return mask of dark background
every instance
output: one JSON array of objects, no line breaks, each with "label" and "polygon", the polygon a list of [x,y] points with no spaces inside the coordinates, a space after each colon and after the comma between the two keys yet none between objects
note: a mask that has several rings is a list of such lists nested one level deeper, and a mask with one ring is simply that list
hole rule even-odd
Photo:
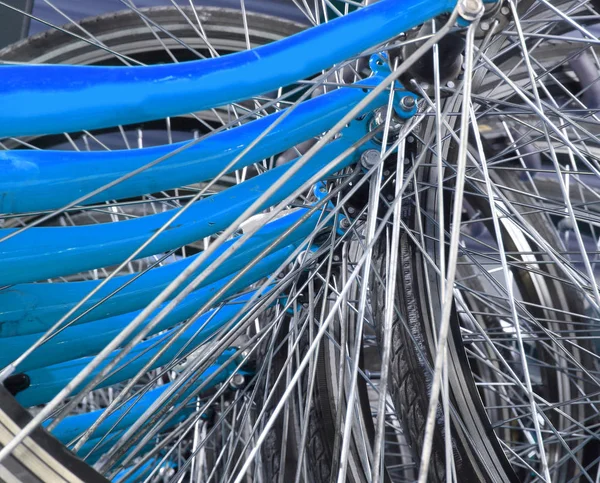
[{"label": "dark background", "polygon": [[[51,27],[32,19],[29,23],[23,14],[9,8],[5,5],[10,5],[20,10],[30,11],[33,16],[40,18],[51,24],[59,26],[69,23],[69,19],[75,22],[84,18],[127,9],[124,1],[118,0],[47,0],[0,0],[0,48],[29,35],[33,35]],[[291,0],[244,0],[246,10],[269,14],[305,23],[306,19]],[[193,5],[199,5],[240,8],[240,0],[193,0]],[[173,5],[170,0],[133,0],[133,4],[138,8]],[[190,6],[190,0],[173,0],[183,6]],[[69,17],[68,20],[63,14]]]}]

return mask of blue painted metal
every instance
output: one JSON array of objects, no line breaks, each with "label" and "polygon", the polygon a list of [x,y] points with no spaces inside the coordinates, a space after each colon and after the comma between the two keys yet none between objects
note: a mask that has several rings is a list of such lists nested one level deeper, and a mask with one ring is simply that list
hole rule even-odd
[{"label": "blue painted metal", "polygon": [[[28,407],[47,403],[63,389],[94,357],[90,356],[59,364],[33,370],[26,372],[30,379],[30,387],[17,394],[16,398],[23,406]],[[143,368],[171,337],[176,329],[172,329],[162,334],[157,335],[138,344],[124,357],[104,380],[95,387],[99,388],[106,387],[132,378]],[[200,346],[211,336],[225,325],[226,321],[219,319],[213,319],[203,326],[204,321],[197,320],[181,335],[174,342],[148,369],[153,370],[170,362],[182,351],[181,356],[188,354]],[[94,377],[116,357],[120,350],[116,350],[101,363],[71,394],[76,394]]]},{"label": "blue painted metal", "polygon": [[[72,308],[77,303],[99,285],[101,280],[86,281],[51,284],[20,284],[0,291],[0,334],[3,338],[46,331]],[[132,281],[138,274],[125,275],[117,277],[109,281],[76,312],[75,316],[82,314],[110,295],[108,299],[75,322],[79,324],[107,317],[112,317],[142,308],[152,301],[167,285],[200,255],[199,254],[170,264],[152,269]],[[245,267],[249,261],[258,255],[278,237],[302,218],[307,211],[299,210],[267,224],[259,230],[232,255],[219,266],[199,287],[207,287],[212,283],[216,284],[214,290],[207,290],[206,294],[214,292],[223,285],[223,278]],[[319,215],[315,213],[306,220],[277,245],[291,244],[304,238],[314,229]],[[239,239],[235,238],[222,245],[194,272],[194,276],[198,274]],[[180,290],[173,292],[174,297]]]},{"label": "blue painted metal", "polygon": [[[20,150],[0,151],[0,213],[20,213],[56,209],[170,153],[185,146],[188,142],[142,149],[97,152]],[[138,196],[212,179],[266,129],[287,111],[283,110],[239,127],[213,135],[127,180],[87,200],[84,204]],[[337,90],[302,103],[297,107],[230,170],[236,170],[284,151],[331,128],[341,117],[367,95],[366,86],[375,86],[381,82],[382,77],[372,77],[359,82],[355,86]],[[387,94],[382,94],[363,111],[361,115],[386,103]]]},{"label": "blue painted metal", "polygon": [[[99,438],[94,438],[87,441],[76,453],[81,458],[89,464],[92,465],[98,461],[102,455],[110,450],[125,433],[125,430],[121,430],[110,434],[105,439]],[[170,424],[165,427],[164,431],[166,431],[174,426],[174,424]],[[181,422],[185,419],[179,417],[177,422]],[[144,452],[151,449],[149,444],[147,450],[144,447]]]},{"label": "blue painted metal", "polygon": [[[155,389],[138,398],[133,398],[124,404],[104,420],[93,433],[92,439],[100,438],[109,432],[127,429],[166,391],[170,389],[173,383],[169,383]],[[96,411],[65,417],[52,431],[52,435],[64,444],[68,443],[88,429],[105,412],[104,408]],[[207,390],[225,381],[235,370],[237,365],[233,362],[224,365],[231,356],[235,353],[235,349],[228,349],[221,354],[213,364],[186,390],[177,395],[180,401],[191,394],[219,369],[220,371],[202,390]],[[44,423],[45,427],[53,421],[49,420]],[[167,400],[167,404],[173,405],[172,400]]]},{"label": "blue painted metal", "polygon": [[[17,368],[21,372],[97,354],[125,328],[142,310],[137,311],[67,328],[35,350]],[[149,332],[148,337],[177,325],[191,317],[227,283],[236,275],[234,274],[204,288],[194,291],[180,303],[159,323]],[[293,245],[266,257],[255,266],[252,271],[241,277],[216,303],[240,291],[271,273],[274,266],[280,265],[293,251]],[[42,337],[43,332],[21,336],[5,338],[0,341],[3,349],[0,354],[0,367],[4,367],[18,357]],[[199,318],[208,321],[216,313],[215,318],[229,320],[242,309],[241,303],[249,299],[254,292],[250,292],[231,301],[218,311],[212,309]],[[155,310],[141,326],[142,329],[169,303],[165,302]],[[128,337],[123,344],[128,343],[133,337]]]},{"label": "blue painted metal", "polygon": [[308,77],[338,62],[356,55],[438,15],[452,11],[456,0],[381,0],[373,5],[282,40],[254,49],[217,58],[176,64],[141,67],[121,67],[22,65],[2,67],[2,81],[0,93],[0,136],[16,136],[79,131],[162,118],[201,110],[249,98]]},{"label": "blue painted metal", "polygon": [[[393,102],[393,107],[397,116],[403,119],[408,119],[414,116],[418,111],[417,103],[420,98],[420,96],[410,91],[406,90],[402,84],[398,81],[395,81],[394,86],[395,90]],[[371,69],[377,77],[387,77],[391,72],[391,68],[389,64],[389,57],[387,52],[381,52],[372,55],[369,60],[369,65]],[[414,106],[408,110],[401,105],[401,99],[407,96],[412,97],[415,101]]]},{"label": "blue painted metal", "polygon": [[[109,266],[121,262],[166,223],[179,210],[173,210],[159,214],[125,221],[95,225],[64,227],[35,227],[0,243],[0,286],[33,281],[71,274],[86,270]],[[164,252],[187,244],[225,229],[291,167],[292,163],[276,168],[195,203],[184,212],[175,222],[140,253],[139,258]],[[325,165],[350,146],[357,137],[351,129],[348,134],[325,146],[259,208],[263,209],[282,200],[320,171]],[[359,154],[355,153],[342,160],[330,174],[350,164]],[[0,239],[17,230],[4,228],[0,233]]]}]

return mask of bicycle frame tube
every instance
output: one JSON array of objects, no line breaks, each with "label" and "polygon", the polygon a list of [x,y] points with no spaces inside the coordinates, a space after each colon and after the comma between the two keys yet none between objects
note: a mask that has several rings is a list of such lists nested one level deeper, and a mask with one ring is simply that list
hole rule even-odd
[{"label": "bicycle frame tube", "polygon": [[[0,213],[22,213],[60,208],[84,194],[89,193],[116,179],[184,147],[189,141],[170,145],[141,149],[94,152],[21,150],[0,151]],[[173,155],[161,162],[87,200],[86,204],[133,197],[212,179],[266,129],[286,113],[286,109],[235,128],[215,134]],[[383,79],[375,76],[300,104],[239,161],[229,171],[234,171],[277,154],[328,130],[349,110],[361,101],[367,94],[366,87],[374,87]],[[364,110],[361,115],[387,103],[387,94],[382,94]]]},{"label": "bicycle frame tube", "polygon": [[[225,365],[226,361],[235,353],[235,349],[231,348],[224,351],[211,366],[202,373],[189,389],[177,397],[182,398],[193,392],[199,386],[203,386],[201,390],[209,390],[217,385],[226,381],[235,371],[237,365],[234,360]],[[122,430],[113,431],[105,438],[94,433],[95,437],[89,440],[77,451],[78,455],[85,458],[88,463],[93,463],[106,449],[99,451],[95,450],[97,456],[86,457],[86,455],[98,445],[102,446],[114,444],[125,432],[127,425]],[[196,409],[195,405],[189,405],[189,411],[185,408],[167,422],[159,432],[167,430],[185,420]],[[116,412],[131,424],[135,421],[124,413],[132,403],[125,403],[124,408],[119,409],[104,422],[98,429],[103,428],[109,420],[114,424]],[[170,388],[170,383],[160,390],[146,401],[144,397],[139,401],[146,409],[166,391]],[[69,422],[70,417],[62,420],[61,425],[67,421],[67,428],[73,429],[73,425],[83,425],[86,415],[82,414],[84,418]],[[93,421],[99,417],[103,410],[92,413]],[[138,413],[136,405],[132,412]],[[244,375],[245,371],[237,372]],[[45,425],[51,424],[49,420]],[[146,396],[152,394],[147,392]]]},{"label": "bicycle frame tube", "polygon": [[[173,383],[169,383],[148,392],[140,397],[135,397],[125,403],[104,420],[94,432],[92,439],[96,439],[112,431],[125,429],[134,422],[166,391],[170,390]],[[93,412],[69,416],[62,420],[52,431],[53,436],[65,445],[85,431],[105,412],[104,408]],[[220,356],[218,362],[206,369],[198,379],[187,389],[178,395],[178,399],[183,399],[190,394],[212,374],[228,359],[233,352],[229,350],[225,352],[226,357]],[[222,369],[204,389],[209,389],[225,381],[236,370],[236,364],[231,362],[226,367]],[[48,420],[43,426],[51,424],[52,420]],[[195,403],[190,409],[195,410]]]},{"label": "bicycle frame tube", "polygon": [[[91,356],[33,370],[26,372],[30,379],[30,385],[24,390],[17,394],[17,400],[26,407],[47,403],[92,360]],[[103,381],[98,384],[97,388],[105,387],[133,378],[162,348],[162,344],[167,342],[175,329],[163,334],[155,336],[134,346]],[[173,344],[152,363],[148,370],[153,370],[171,362],[177,355],[186,356],[195,350],[211,336],[226,324],[226,320],[217,319],[210,322],[204,330],[200,330],[204,321],[197,320],[177,338]],[[119,354],[120,350],[116,350],[103,361],[73,393],[77,393],[95,376]]]},{"label": "bicycle frame tube", "polygon": [[[77,452],[78,456],[84,459],[85,462],[91,465],[95,464],[104,454],[124,436],[126,429],[109,434],[104,438],[96,438],[88,440]],[[159,434],[166,432],[176,426],[180,423],[186,420],[189,414],[184,411],[183,414],[179,414],[162,426],[158,433]],[[151,443],[144,446],[141,450],[142,454],[154,449],[156,443],[153,440]],[[121,459],[125,458],[129,452],[128,450]],[[139,483],[139,479],[134,482]]]},{"label": "bicycle frame tube", "polygon": [[[168,384],[147,393],[136,405],[135,400],[130,403],[124,405],[123,409],[116,410],[108,419],[115,427],[110,431],[111,426],[106,427],[104,423],[100,427],[104,430],[100,433],[109,433],[110,436],[116,432],[120,432],[128,429],[142,413],[172,384]],[[62,444],[67,444],[87,429],[86,423],[90,425],[105,411],[103,409],[92,413],[86,413],[75,416],[66,417],[63,421],[69,422],[73,427],[67,428],[71,431],[65,432],[62,431],[58,436],[53,430],[52,435],[56,437]],[[176,406],[180,415],[188,415],[195,411],[195,407],[191,405],[186,408],[181,409]],[[92,438],[87,441],[97,441],[106,434],[99,434],[95,431]],[[80,418],[70,423],[70,418]],[[113,417],[116,415],[122,418],[121,421]],[[85,448],[80,454],[85,455]],[[89,418],[84,418],[80,416],[92,416]],[[211,382],[210,387],[216,385]],[[78,428],[79,432],[75,432]]]},{"label": "bicycle frame tube", "polygon": [[[35,227],[0,243],[0,262],[2,269],[0,276],[0,286],[24,282],[30,282],[107,266],[121,261],[132,253],[176,214],[178,210],[172,210],[159,214],[125,221],[93,225],[66,227]],[[193,242],[225,229],[291,167],[292,163],[271,170],[195,203],[188,208],[144,250],[139,254],[138,258],[164,252]],[[327,145],[311,159],[260,208],[263,209],[281,201],[317,173],[332,160],[349,148],[357,138],[355,134],[348,134]],[[354,152],[339,163],[330,173],[334,172],[353,162],[358,154]],[[13,233],[16,229],[0,229],[0,238]]]},{"label": "bicycle frame tube", "polygon": [[[19,366],[19,371],[25,371],[97,354],[133,320],[142,311],[140,310],[66,328],[39,347],[25,360]],[[175,326],[196,314],[234,275],[231,275],[208,287],[197,290],[184,299],[158,324],[147,334],[151,336]],[[286,256],[296,247],[292,246],[270,255],[258,263],[249,274],[241,276],[239,281],[235,282],[217,302],[242,290],[249,285],[272,273],[274,261],[284,261]],[[42,337],[45,333],[37,333],[5,338],[1,340],[3,350],[0,356],[0,366],[5,366],[13,361]],[[220,318],[234,309],[238,311],[240,302],[245,300],[244,295],[225,305],[218,314]],[[204,320],[209,320],[214,310],[200,316]],[[164,303],[152,315],[156,315],[168,303]],[[133,336],[123,342],[128,343]]]},{"label": "bicycle frame tube", "polygon": [[258,48],[217,58],[176,64],[135,67],[66,66],[62,65],[19,65],[2,67],[2,79],[0,95],[0,137],[70,132],[146,121],[198,111],[250,98],[308,77],[346,59],[350,58],[438,15],[452,11],[456,0],[382,0],[374,4],[332,21]]},{"label": "bicycle frame tube", "polygon": [[[46,331],[76,304],[100,284],[102,280],[90,280],[77,282],[45,284],[20,284],[0,291],[0,338]],[[126,313],[142,308],[153,300],[172,280],[198,258],[201,253],[182,260],[149,270],[145,273],[118,276],[109,281],[74,314],[72,318],[82,316],[77,320],[78,324]],[[260,254],[305,214],[305,210],[298,211],[267,224],[256,233],[231,257],[215,270],[199,287],[208,287],[214,283],[218,285],[210,293],[223,286],[222,279],[245,267],[248,261]],[[274,247],[292,244],[301,240],[312,232],[319,218],[320,213],[314,213]],[[194,271],[195,276],[200,273],[234,244],[238,242],[238,237],[223,244]],[[179,293],[181,289],[174,292],[171,297]],[[90,311],[90,309],[101,302],[102,303]]]}]

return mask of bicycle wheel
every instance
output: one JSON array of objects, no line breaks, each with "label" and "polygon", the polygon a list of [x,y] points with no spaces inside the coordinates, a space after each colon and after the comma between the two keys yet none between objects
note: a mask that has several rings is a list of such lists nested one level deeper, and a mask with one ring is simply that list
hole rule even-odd
[{"label": "bicycle wheel", "polygon": [[[407,162],[402,205],[402,232],[395,241],[399,267],[393,272],[389,270],[392,227],[375,254],[380,283],[374,282],[374,305],[379,321],[379,338],[391,346],[390,364],[392,395],[420,461],[420,481],[592,481],[598,473],[596,394],[598,390],[596,344],[597,332],[594,216],[596,127],[588,80],[598,78],[595,47],[591,39],[598,16],[591,6],[573,2],[541,2],[507,2],[463,37],[466,47],[461,73],[445,85],[439,82],[445,71],[430,78],[431,86],[424,90],[422,77],[411,85],[438,114],[413,141],[419,145]],[[387,334],[382,308],[392,303],[394,314]],[[392,276],[397,288],[393,300],[385,299]]]},{"label": "bicycle wheel", "polygon": [[[289,323],[282,326],[277,342],[267,345],[272,354],[266,353],[264,357],[274,359],[270,380],[276,380],[275,401],[289,388],[289,379],[297,366],[299,357],[305,355],[315,337],[315,329],[298,322],[312,316],[311,306],[334,314],[326,339],[320,342],[310,366],[292,397],[292,404],[288,411],[280,416],[279,423],[266,440],[268,459],[264,463],[275,480],[283,472],[283,481],[293,481],[300,476],[300,481],[328,481],[337,474],[339,463],[339,421],[347,409],[348,389],[352,375],[353,352],[359,346],[357,385],[357,407],[350,435],[347,481],[369,481],[372,445],[375,437],[375,423],[381,410],[379,406],[378,382],[381,361],[372,320],[365,321],[363,329],[357,330],[359,284],[353,284],[342,305],[335,310],[336,292],[345,285],[346,279],[351,273],[350,267],[355,266],[364,254],[364,247],[354,239],[361,228],[357,226],[331,243],[336,253],[328,257],[315,255],[302,280],[301,296],[289,319]],[[410,481],[414,480],[414,461],[393,407],[389,400],[383,410],[386,432],[383,438],[385,449],[383,479],[391,482]],[[303,468],[298,461],[298,448],[305,448],[315,466]],[[283,456],[276,448],[288,448]],[[364,340],[356,343],[357,334],[361,334]],[[267,404],[267,413],[273,409],[274,404]],[[327,287],[322,280],[330,280]]]},{"label": "bicycle wheel", "polygon": [[[322,213],[305,214],[329,189],[323,184],[315,200],[311,182],[302,187],[303,193],[283,212],[286,216],[267,224],[259,217],[239,227],[223,249],[258,223],[266,238],[255,237],[259,247],[232,257],[217,277],[210,278],[132,347],[126,346],[133,336],[123,340],[107,361],[127,352],[126,361],[79,393],[86,397],[64,401],[44,424],[68,447],[111,478],[177,479],[186,473],[199,480],[222,479],[237,474],[256,440],[267,439],[255,465],[238,473],[279,480],[290,476],[323,481],[338,470],[331,460],[339,444],[337,412],[346,407],[345,384],[339,380],[339,331],[347,329],[341,320],[332,323],[327,342],[319,343],[305,304],[326,307],[335,303],[336,294],[323,297],[327,283],[321,280],[320,295],[302,304],[303,317],[290,321],[285,309],[273,312],[272,303],[283,300],[288,311],[298,306],[301,284],[314,286],[316,277],[332,278],[332,273],[307,270],[308,257],[299,258],[302,237],[311,240],[325,228],[314,229]],[[54,262],[44,273],[51,283],[18,283],[5,286],[2,331],[12,349],[5,356],[6,363],[30,348],[55,321],[64,326],[17,366],[21,370],[4,381],[20,402],[36,416],[82,367],[150,304],[164,284],[159,275],[171,280],[213,242],[228,224],[223,222],[210,235],[126,261],[129,275],[115,278],[124,259],[102,249],[98,259],[65,268]],[[1,52],[5,62],[54,63],[101,65],[175,62],[241,50],[294,33],[302,26],[264,16],[222,9],[142,9],[103,16],[36,37]],[[270,94],[206,111],[139,124],[54,135],[36,135],[2,140],[11,157],[20,155],[23,148],[54,151],[146,148],[209,135],[223,126],[241,125],[297,103],[292,100],[327,83],[319,93],[331,92],[335,74],[328,73],[320,80]],[[104,195],[88,208],[76,206],[61,213],[40,213],[24,205],[6,208],[14,213],[3,217],[4,228],[90,227],[164,214],[204,195],[219,195],[268,173],[270,168],[295,157],[314,143],[296,144],[303,139],[293,136],[285,141],[292,147],[273,160],[278,151],[267,147],[274,154],[212,180],[207,190],[205,183],[172,184],[159,193],[156,185],[135,188],[137,196]],[[346,463],[351,481],[366,481],[371,458],[373,390],[368,394],[366,384],[376,385],[365,376],[358,382],[360,423],[353,427]],[[331,362],[322,366],[312,361],[311,376],[304,374],[298,384],[298,392],[314,386],[311,402],[293,397],[285,411],[288,422],[277,421],[273,428],[264,427],[274,411],[255,410],[279,401],[280,386],[272,382],[282,368],[287,372],[286,389],[290,387],[289,378],[301,372],[296,363],[316,347],[319,361],[326,357]],[[279,363],[270,336],[297,324],[298,339],[287,337],[286,355],[294,354],[295,364]],[[31,314],[22,314],[23,306],[12,294],[31,291],[39,298]],[[402,432],[395,421],[387,440],[398,454],[404,453]],[[332,178],[331,187],[338,196],[354,176],[354,169]],[[324,260],[334,251],[324,234],[317,245]],[[334,124],[344,111],[330,102],[329,123]],[[341,77],[359,80],[363,75],[341,68]],[[283,278],[263,282],[265,275],[285,270]],[[404,467],[389,470],[396,482],[405,475]],[[261,269],[246,276],[242,260]],[[84,302],[79,299],[104,284],[105,289]],[[282,451],[282,444],[268,445],[269,438],[288,442],[289,451]],[[44,476],[26,458],[23,464],[39,478]],[[129,288],[155,274],[156,278],[133,291]],[[266,341],[269,358],[255,357]],[[233,342],[246,348],[234,359]],[[295,224],[292,241],[282,236]],[[352,336],[345,345],[363,348]],[[72,37],[82,31],[94,42]],[[403,454],[402,466],[411,467],[410,458]],[[213,309],[199,308],[212,298]],[[315,127],[313,136],[323,133],[323,127]],[[249,365],[241,363],[249,357],[257,360]],[[269,301],[256,302],[260,293]],[[268,243],[280,250],[268,252]],[[190,19],[199,21],[199,26],[190,25]],[[390,410],[385,418],[396,418]],[[41,275],[27,275],[33,281]],[[303,425],[311,429],[304,435]]]},{"label": "bicycle wheel", "polygon": [[[326,24],[266,48],[220,57],[220,52],[253,47],[254,16],[243,11],[212,33],[209,13],[173,8],[183,20],[172,24],[132,5],[128,14],[172,66],[135,67],[142,46],[128,40],[118,52],[111,43],[123,25],[102,38],[89,32],[93,22],[65,31],[90,59],[115,58],[126,67],[9,67],[0,118],[6,175],[0,181],[4,229],[1,236],[2,335],[5,339],[5,384],[34,417],[4,439],[0,459],[14,456],[41,423],[89,464],[111,479],[287,480],[400,481],[414,477],[400,418],[421,466],[420,478],[449,479],[489,480],[590,478],[596,469],[594,450],[594,317],[597,289],[582,233],[595,233],[591,198],[597,193],[577,177],[595,177],[593,118],[582,120],[580,110],[559,109],[562,95],[572,102],[588,101],[578,90],[590,70],[580,48],[595,57],[592,29],[597,14],[577,2],[503,4],[449,3],[383,0],[365,8],[355,2],[298,5],[311,24]],[[101,152],[118,133],[120,147],[132,147],[156,121],[163,139],[150,148]],[[541,190],[548,166],[538,158],[540,144],[547,149],[561,192]],[[578,252],[563,249],[550,222],[567,211],[569,223],[557,223],[568,242],[574,232]],[[566,184],[556,149],[564,150],[571,166]],[[573,182],[580,188],[578,207],[566,196]],[[219,51],[210,40],[215,35],[226,43]],[[537,75],[540,69],[551,80],[552,90]],[[40,473],[25,455],[21,465]]]}]

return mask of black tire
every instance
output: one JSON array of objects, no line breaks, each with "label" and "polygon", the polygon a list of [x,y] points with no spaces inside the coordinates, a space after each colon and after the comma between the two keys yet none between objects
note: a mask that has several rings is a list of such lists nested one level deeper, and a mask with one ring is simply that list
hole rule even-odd
[{"label": "black tire", "polygon": [[[64,31],[50,30],[11,45],[0,51],[0,59],[6,62],[12,62],[88,64],[102,64],[115,61],[116,57],[95,45],[75,38],[66,32],[72,32],[80,36],[82,31],[77,25],[96,37],[108,48],[116,49],[121,54],[131,56],[151,56],[150,60],[157,61],[157,54],[167,55],[163,49],[157,48],[156,38],[136,12],[127,10],[85,19],[76,24],[69,24],[62,27]],[[208,38],[218,38],[219,42],[215,45],[215,49],[245,50],[246,44],[241,11],[232,9],[215,7],[198,7],[197,10]],[[252,45],[259,46],[292,35],[304,29],[305,25],[268,15],[246,12]],[[148,19],[163,27],[174,37],[183,41],[188,46],[194,49],[202,50],[207,47],[191,26],[183,20],[180,12],[175,7],[153,7],[140,10]],[[164,34],[162,39],[167,47],[174,47],[179,60],[198,59],[197,55],[172,38]],[[194,15],[190,7],[181,7],[187,15]]]},{"label": "black tire", "polygon": [[[434,338],[438,328],[437,314],[440,307],[433,307],[433,314],[428,308],[426,292],[434,293],[432,300],[439,301],[439,286],[426,277],[424,268],[428,263],[409,235],[405,232],[401,234],[395,297],[402,317],[395,316],[392,329],[391,390],[397,413],[401,416],[417,459],[421,454],[436,352]],[[489,420],[480,394],[476,386],[462,340],[456,306],[451,316],[451,328],[448,338],[448,372],[452,413],[451,423],[454,464],[460,481],[471,482],[521,481],[507,459]],[[573,314],[582,313],[582,297],[573,289],[552,279],[558,272],[551,264],[540,264],[550,282],[546,282],[551,298],[555,303],[554,308]],[[444,417],[440,404],[437,411],[428,480],[434,482],[446,482],[446,465],[444,437]],[[526,192],[525,186],[514,173],[503,172],[502,179],[493,179],[498,185],[506,187],[505,195],[518,206],[532,202],[517,192]],[[562,246],[555,227],[546,215],[528,216],[528,220],[550,245],[557,248]],[[374,312],[376,320],[382,320],[384,303],[385,285],[373,283]],[[417,211],[415,205],[409,201],[404,203],[402,215],[408,229],[417,231]],[[385,274],[385,241],[374,250],[375,263],[380,273]],[[537,296],[526,279],[525,273],[522,279],[514,278],[534,304]],[[595,367],[591,356],[580,350],[575,350],[574,354],[584,367]],[[433,241],[438,236],[434,222],[422,229]],[[426,189],[421,199],[421,210],[427,210],[432,200]],[[584,463],[593,462],[595,449],[591,447],[584,452]],[[567,467],[556,481],[566,481],[573,477],[568,474],[574,464]],[[460,270],[465,279],[477,273],[463,266]],[[484,290],[477,278],[472,278],[470,285],[475,290]],[[593,346],[584,340],[578,340],[578,344],[589,349],[593,355]],[[508,252],[512,249],[513,244],[508,236],[503,241]],[[590,407],[575,417],[590,418]],[[429,254],[435,260],[438,256],[432,242]],[[566,314],[561,323],[572,321]],[[378,323],[380,340],[382,323]],[[450,213],[446,213],[445,220],[450,220]],[[540,261],[550,258],[539,256]],[[445,205],[451,207],[450,199]]]},{"label": "black tire", "polygon": [[[344,403],[340,409],[337,403],[339,390],[338,371],[341,363],[339,346],[325,337],[321,342],[316,357],[316,372],[312,397],[308,413],[308,424],[305,454],[307,476],[310,482],[321,483],[329,482],[336,474],[337,465],[335,461],[335,440],[337,432],[337,415],[347,409]],[[292,397],[287,434],[283,435],[284,417],[281,412],[261,448],[262,463],[269,481],[282,482],[294,481],[298,464],[298,444],[301,440],[303,427],[299,424],[306,401],[300,406],[298,398]],[[284,323],[277,335],[266,342],[258,358],[271,357],[271,371],[267,387],[258,387],[262,395],[257,400],[265,400],[267,395],[275,393],[267,405],[263,421],[268,420],[287,387],[285,374],[288,355],[285,335],[296,329]],[[349,449],[350,453],[347,477],[348,483],[368,483],[367,470],[362,466],[357,443],[353,436]],[[373,439],[374,431],[372,416],[365,381],[361,378],[357,381],[358,397],[362,419],[369,438]],[[300,393],[304,396],[309,395],[309,367],[302,376]],[[305,332],[300,339],[299,354],[304,355],[309,346],[310,337]],[[331,330],[333,340],[340,341],[338,321]],[[285,461],[282,462],[281,449],[285,447]],[[389,475],[384,471],[385,482],[391,482]],[[292,371],[296,371],[295,362],[291,361]],[[274,352],[269,355],[269,348],[273,348]],[[363,354],[360,362],[364,362]],[[347,322],[352,327],[352,321]],[[356,317],[348,316],[352,320]]]},{"label": "black tire", "polygon": [[[302,431],[298,424],[301,408],[296,397],[292,397],[289,414],[287,433],[284,436],[284,413],[280,413],[273,428],[268,434],[261,448],[261,463],[268,481],[277,482],[283,482],[294,481],[299,462],[298,443],[301,439]],[[307,462],[306,470],[311,481],[318,482],[324,482],[329,481],[331,473],[331,444],[333,437],[328,433],[323,414],[321,402],[329,399],[330,393],[324,393],[322,388],[317,385],[308,414],[308,427],[305,458]],[[269,346],[276,347],[275,352],[269,354],[267,346],[258,357],[271,357],[271,373],[268,379],[268,386],[258,388],[262,394],[257,400],[265,400],[270,393],[274,395],[268,403],[262,421],[268,420],[287,388],[286,379],[286,364],[287,357],[286,342],[280,340],[279,344],[269,339]],[[303,337],[301,341],[304,347],[299,348],[300,353],[304,355],[307,344],[307,337]],[[308,376],[305,371],[302,383],[303,388],[307,387]],[[282,448],[285,448],[285,460],[282,454]]]}]

